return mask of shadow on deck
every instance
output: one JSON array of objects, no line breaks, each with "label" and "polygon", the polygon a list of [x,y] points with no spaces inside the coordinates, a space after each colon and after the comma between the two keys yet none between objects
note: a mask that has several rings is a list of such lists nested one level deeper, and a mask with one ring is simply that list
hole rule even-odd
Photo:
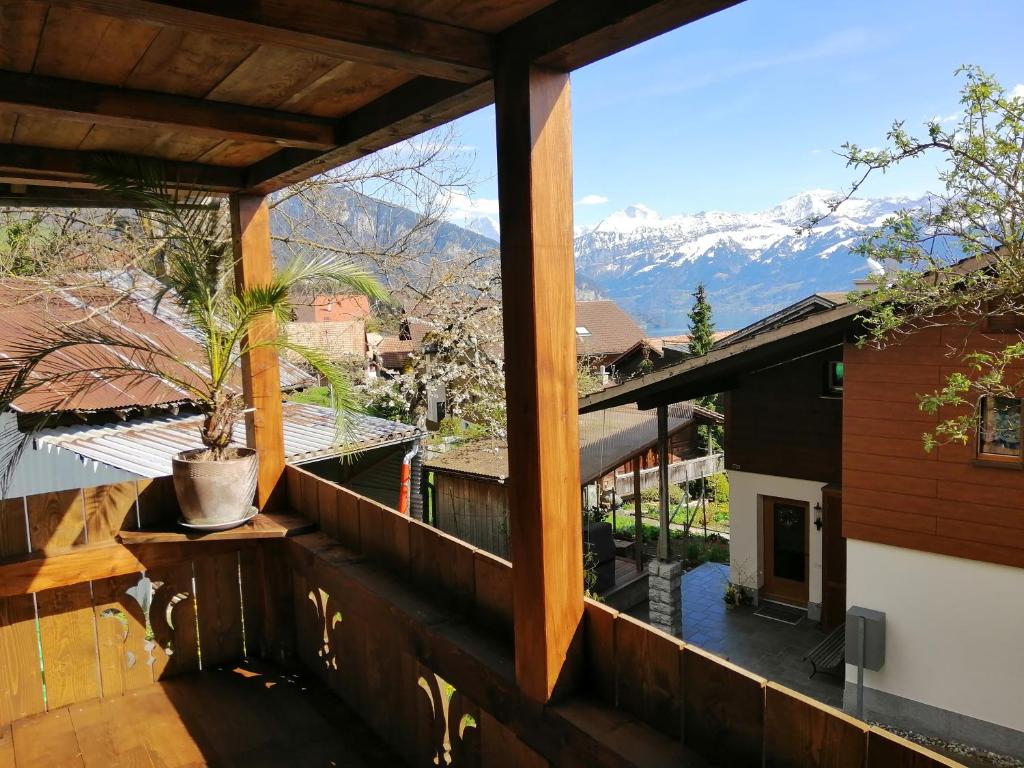
[{"label": "shadow on deck", "polygon": [[13,722],[6,756],[0,753],[0,765],[23,767],[48,765],[73,766],[203,766],[345,766],[349,768],[404,765],[347,706],[308,676],[286,674],[266,664],[245,662],[145,686],[120,697],[78,703]]}]

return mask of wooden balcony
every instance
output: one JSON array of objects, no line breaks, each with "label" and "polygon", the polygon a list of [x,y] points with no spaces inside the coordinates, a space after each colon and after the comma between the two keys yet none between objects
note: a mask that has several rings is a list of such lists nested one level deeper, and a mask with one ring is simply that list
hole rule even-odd
[{"label": "wooden balcony", "polygon": [[[309,0],[246,3],[181,0],[0,0],[0,40],[7,42],[0,100],[0,202],[7,205],[124,207],[125,200],[96,185],[91,169],[109,153],[160,161],[176,187],[229,196],[237,286],[266,285],[274,272],[267,195],[494,102],[497,130],[505,368],[507,375],[510,534],[517,567],[285,464],[277,356],[269,346],[251,345],[242,362],[249,445],[260,453],[259,508],[290,511],[229,534],[195,538],[174,531],[177,508],[165,481],[133,483],[4,501],[0,516],[0,765],[268,765],[663,766],[735,765],[924,766],[950,763],[583,598],[574,317],[570,71],[732,5],[738,0],[528,0],[515,3]],[[276,333],[269,321],[249,328],[250,343]]]},{"label": "wooden balcony", "polygon": [[[133,483],[6,501],[0,514],[0,666],[0,766],[63,765],[516,765],[839,765],[843,766],[950,765],[942,758],[772,683],[590,600],[571,652],[572,681],[544,706],[524,694],[515,677],[511,564],[297,468],[286,468],[287,505],[306,519],[267,517],[258,536],[247,529],[195,539],[137,533],[138,526],[160,531],[178,514],[167,482]],[[158,586],[150,610],[151,642],[141,604],[128,594],[143,573]]]}]

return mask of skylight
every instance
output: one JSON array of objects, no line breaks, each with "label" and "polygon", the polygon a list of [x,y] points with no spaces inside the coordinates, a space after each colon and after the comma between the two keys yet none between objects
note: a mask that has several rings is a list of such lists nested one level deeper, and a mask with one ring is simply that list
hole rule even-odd
[{"label": "skylight", "polygon": [[576,334],[579,336],[590,336],[591,332],[584,326],[576,326]]}]

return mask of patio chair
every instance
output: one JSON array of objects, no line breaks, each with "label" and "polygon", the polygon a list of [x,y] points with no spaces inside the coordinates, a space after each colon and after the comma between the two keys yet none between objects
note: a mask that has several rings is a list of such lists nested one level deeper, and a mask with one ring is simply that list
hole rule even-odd
[{"label": "patio chair", "polygon": [[845,622],[836,627],[819,643],[804,656],[803,660],[811,662],[813,670],[810,677],[820,672],[831,674],[841,675],[845,657]]}]

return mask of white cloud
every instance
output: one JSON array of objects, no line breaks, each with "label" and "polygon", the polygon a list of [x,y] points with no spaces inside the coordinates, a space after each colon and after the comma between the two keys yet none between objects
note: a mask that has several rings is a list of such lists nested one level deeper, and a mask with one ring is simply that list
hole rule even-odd
[{"label": "white cloud", "polygon": [[934,115],[931,119],[932,122],[936,122],[942,124],[946,124],[955,122],[961,118],[962,115],[959,111],[951,114],[943,116],[941,115]]},{"label": "white cloud", "polygon": [[450,195],[448,203],[448,213],[451,218],[465,217],[469,218],[484,215],[497,215],[499,211],[498,199],[472,198],[460,191],[453,191]]},{"label": "white cloud", "polygon": [[1024,98],[1024,83],[1013,86],[1011,90],[1010,95],[1014,97]]},{"label": "white cloud", "polygon": [[595,194],[588,194],[576,201],[576,205],[600,205],[608,202],[608,198],[606,196]]}]

